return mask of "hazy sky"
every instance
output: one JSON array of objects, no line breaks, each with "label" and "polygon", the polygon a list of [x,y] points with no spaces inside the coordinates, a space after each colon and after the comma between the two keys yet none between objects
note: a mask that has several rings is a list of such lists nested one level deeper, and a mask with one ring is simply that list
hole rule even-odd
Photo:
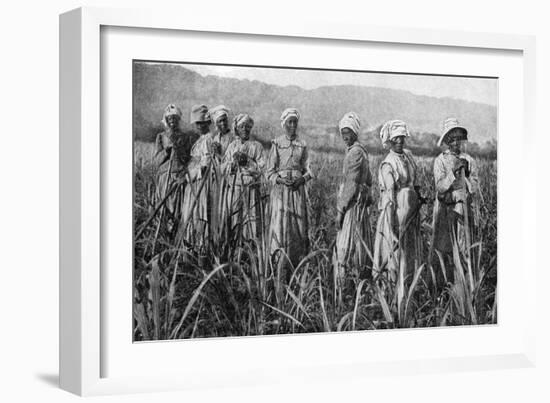
[{"label": "hazy sky", "polygon": [[304,70],[269,68],[259,68],[228,66],[194,65],[185,65],[185,67],[195,71],[202,75],[214,75],[242,79],[258,80],[266,83],[284,86],[289,85],[296,85],[306,89],[311,89],[328,85],[356,85],[389,88],[409,91],[415,94],[437,97],[449,97],[488,104],[496,106],[498,102],[497,95],[498,83],[496,79],[414,75],[327,71]]}]

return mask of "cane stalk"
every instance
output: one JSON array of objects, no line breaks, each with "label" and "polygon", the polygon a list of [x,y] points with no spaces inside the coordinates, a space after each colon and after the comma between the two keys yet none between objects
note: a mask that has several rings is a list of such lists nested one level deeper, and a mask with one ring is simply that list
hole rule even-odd
[{"label": "cane stalk", "polygon": [[173,149],[172,150],[170,157],[167,176],[165,182],[163,199],[164,203],[161,204],[161,208],[159,218],[152,245],[152,256],[155,256],[155,251],[156,245],[162,222],[166,208],[166,195],[171,178],[172,170],[173,160],[175,153]]},{"label": "cane stalk", "polygon": [[[463,203],[464,233],[466,243],[465,248],[465,254],[469,280],[470,286],[470,291],[473,295],[474,289],[474,280],[471,262],[471,250],[470,252],[471,245],[471,236],[470,229],[469,214],[470,214],[468,201],[464,199]],[[460,171],[460,176],[465,182],[465,168],[461,166]]]}]

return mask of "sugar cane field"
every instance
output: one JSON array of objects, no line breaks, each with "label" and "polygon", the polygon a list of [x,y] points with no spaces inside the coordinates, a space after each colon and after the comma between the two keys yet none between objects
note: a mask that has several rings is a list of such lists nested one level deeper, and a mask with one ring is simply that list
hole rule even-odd
[{"label": "sugar cane field", "polygon": [[[344,284],[335,282],[334,242],[336,237],[336,196],[342,173],[343,152],[312,150],[310,154],[311,166],[315,176],[308,184],[310,253],[294,268],[292,276],[281,293],[276,295],[275,270],[272,266],[266,241],[267,228],[260,240],[252,241],[229,239],[214,234],[202,256],[184,252],[179,241],[171,235],[168,221],[156,196],[157,176],[153,143],[134,141],[134,197],[133,201],[134,241],[133,341],[345,331],[489,324],[497,324],[497,159],[476,158],[482,199],[476,237],[472,242],[473,257],[453,261],[454,281],[441,288],[436,286],[434,271],[449,263],[437,258],[439,264],[430,264],[428,254],[432,229],[432,214],[435,195],[432,156],[416,156],[419,181],[423,195],[428,201],[420,210],[423,259],[409,280],[394,285],[383,270],[375,275],[365,276],[371,267],[355,268],[347,272]],[[377,171],[383,155],[371,154],[369,160],[373,181],[369,221],[374,234],[377,217]],[[262,186],[263,204],[269,208],[269,187],[266,181]],[[474,277],[466,276],[466,263],[474,271]],[[265,214],[265,227],[269,227],[269,215]]]}]

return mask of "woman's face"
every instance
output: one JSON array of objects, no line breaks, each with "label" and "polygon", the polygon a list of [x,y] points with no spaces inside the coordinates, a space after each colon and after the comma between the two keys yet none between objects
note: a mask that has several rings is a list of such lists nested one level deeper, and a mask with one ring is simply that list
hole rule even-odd
[{"label": "woman's face", "polygon": [[391,140],[392,150],[396,152],[397,153],[402,154],[403,152],[404,147],[405,143],[405,136],[398,136]]},{"label": "woman's face", "polygon": [[195,122],[195,125],[198,131],[201,135],[204,134],[208,133],[210,128],[210,121],[205,121],[207,122]]},{"label": "woman's face", "polygon": [[227,115],[224,115],[222,116],[216,120],[216,126],[219,132],[219,133],[224,134],[228,132],[229,130],[229,124],[228,120]]},{"label": "woman's face", "polygon": [[286,120],[284,125],[286,133],[287,134],[289,138],[293,139],[296,137],[298,124],[298,119],[295,117],[290,117],[290,118]]},{"label": "woman's face", "polygon": [[349,147],[354,144],[356,140],[356,136],[354,132],[349,128],[346,127],[341,130],[341,133],[342,139],[346,146]]},{"label": "woman's face", "polygon": [[250,138],[250,134],[253,127],[253,124],[249,122],[243,122],[237,126],[237,133],[240,138],[244,141],[246,141]]},{"label": "woman's face", "polygon": [[461,135],[454,135],[452,133],[447,141],[447,144],[449,148],[450,151],[455,154],[459,154],[461,151],[463,141],[460,136]]},{"label": "woman's face", "polygon": [[170,116],[166,116],[165,120],[167,125],[169,129],[174,130],[178,127],[179,121],[179,116],[175,115],[168,115]]}]

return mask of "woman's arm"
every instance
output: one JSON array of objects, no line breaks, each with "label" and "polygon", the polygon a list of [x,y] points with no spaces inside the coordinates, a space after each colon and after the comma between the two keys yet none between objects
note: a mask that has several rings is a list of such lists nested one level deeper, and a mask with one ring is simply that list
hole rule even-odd
[{"label": "woman's arm", "polygon": [[171,156],[172,151],[172,147],[170,143],[165,146],[165,136],[163,133],[159,133],[156,138],[155,143],[155,152],[154,157],[159,167],[169,160]]},{"label": "woman's arm", "polygon": [[314,176],[311,169],[309,154],[308,149],[306,145],[304,145],[304,149],[301,158],[301,163],[302,167],[303,177],[306,182],[312,179],[313,179]]},{"label": "woman's arm", "polygon": [[344,180],[342,190],[338,198],[337,205],[337,210],[340,212],[345,213],[356,199],[359,189],[359,185],[361,178],[361,170],[363,163],[363,156],[361,152],[352,149],[344,159]]},{"label": "woman's arm", "polygon": [[434,162],[434,172],[435,188],[438,193],[444,193],[450,190],[452,186],[456,179],[452,169],[447,169],[441,157],[437,157]]},{"label": "woman's arm", "polygon": [[248,162],[247,169],[250,174],[255,177],[259,176],[264,169],[266,164],[264,157],[264,153],[263,146],[259,143],[253,143],[249,153],[249,157]]},{"label": "woman's arm", "polygon": [[380,167],[380,178],[381,182],[380,185],[384,192],[380,196],[386,199],[381,201],[383,207],[390,203],[394,206],[396,205],[396,199],[395,195],[396,185],[396,181],[394,176],[393,169],[389,163],[383,162]]},{"label": "woman's arm", "polygon": [[222,174],[226,175],[230,174],[230,172],[234,162],[233,159],[234,148],[231,143],[227,148],[221,162],[221,170]]},{"label": "woman's arm", "polygon": [[277,184],[277,178],[279,177],[278,173],[279,161],[279,155],[277,145],[274,140],[272,142],[271,149],[269,155],[267,163],[267,168],[266,175],[268,180],[273,184]]},{"label": "woman's arm", "polygon": [[191,154],[192,160],[190,164],[189,173],[191,180],[201,179],[205,171],[210,164],[211,160],[210,142],[206,139],[199,138],[191,150]]}]

